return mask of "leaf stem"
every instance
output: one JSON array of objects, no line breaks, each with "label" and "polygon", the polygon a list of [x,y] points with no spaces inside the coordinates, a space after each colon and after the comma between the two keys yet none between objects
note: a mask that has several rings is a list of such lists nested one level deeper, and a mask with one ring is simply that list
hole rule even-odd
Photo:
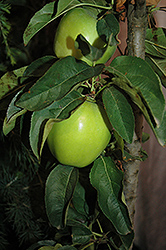
[{"label": "leaf stem", "polygon": [[100,237],[103,237],[103,235],[95,232],[93,232],[93,235]]},{"label": "leaf stem", "polygon": [[97,222],[101,232],[103,235],[103,230],[100,223],[98,219],[96,219]]},{"label": "leaf stem", "polygon": [[77,7],[83,6],[87,6],[96,8],[100,9],[111,10],[113,6],[114,5],[106,6],[96,5],[89,3],[79,3],[81,4],[77,4],[75,5],[70,8],[64,10],[59,13],[58,13],[57,17],[60,17],[58,16],[67,12],[67,11],[73,9]]},{"label": "leaf stem", "polygon": [[92,242],[82,248],[80,249],[82,250],[86,249],[91,246],[94,245],[94,242]]}]

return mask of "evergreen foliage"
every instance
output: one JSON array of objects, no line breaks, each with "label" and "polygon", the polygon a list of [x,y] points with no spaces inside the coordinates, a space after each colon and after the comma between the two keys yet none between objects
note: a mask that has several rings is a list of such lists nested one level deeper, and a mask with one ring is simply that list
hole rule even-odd
[{"label": "evergreen foliage", "polygon": [[16,62],[12,54],[12,52],[8,41],[8,37],[11,27],[10,23],[5,15],[10,14],[10,10],[11,6],[3,1],[1,1],[0,4],[0,38],[4,44],[5,46],[6,56],[9,57],[11,63],[13,66]]},{"label": "evergreen foliage", "polygon": [[[53,35],[52,28],[58,20],[45,27],[53,16],[53,12],[57,10],[57,1],[20,0],[22,1],[5,0],[0,2],[0,75],[10,72],[25,66],[24,76],[14,77],[18,83],[16,87],[11,89],[11,77],[9,77],[8,90],[0,101],[0,228],[0,250],[36,250],[43,246],[49,246],[48,250],[55,249],[85,249],[90,250],[129,249],[134,236],[127,208],[122,200],[123,178],[123,163],[127,164],[136,160],[140,161],[146,158],[146,153],[141,149],[138,155],[132,156],[126,149],[126,142],[131,143],[133,138],[134,128],[133,106],[136,104],[144,115],[158,138],[165,138],[164,121],[162,111],[165,104],[160,88],[159,79],[146,62],[139,58],[132,60],[126,56],[120,57],[107,67],[105,73],[107,77],[96,81],[98,75],[105,66],[101,65],[91,67],[85,64],[77,63],[73,57],[58,61],[52,51]],[[52,119],[56,117],[65,120],[69,115],[82,101],[80,97],[81,93],[85,96],[93,93],[98,101],[103,101],[105,108],[114,128],[109,145],[99,158],[91,165],[83,169],[60,165],[51,155],[45,142]],[[2,133],[5,116],[12,101],[11,110],[9,122],[14,117],[14,128],[6,136]],[[105,5],[102,10],[104,14],[107,9],[112,8],[112,1],[98,0],[86,0],[89,5]],[[85,3],[85,0],[65,1],[61,0],[61,4],[58,11],[63,12],[68,2],[68,9],[79,3]],[[150,102],[148,94],[152,91],[154,98],[154,104],[161,103],[161,108],[159,114]],[[28,37],[28,31],[24,32],[31,19],[32,23],[30,35],[34,35],[33,42],[30,41],[32,37]],[[23,43],[23,32],[28,41],[26,48]],[[48,99],[47,90],[53,86],[52,94]],[[165,45],[159,47],[165,59]],[[68,71],[67,78],[64,73],[59,77],[60,70]],[[60,83],[54,87],[55,74]],[[158,87],[156,92],[150,87],[152,83]],[[55,101],[55,95],[60,92],[62,96]],[[72,92],[68,95],[71,88],[78,91],[77,95]],[[116,13],[116,17],[121,18],[123,11]],[[144,86],[146,72],[142,70],[150,72]],[[157,131],[156,124],[161,121],[161,126]],[[33,89],[30,100],[26,98]],[[39,93],[43,98],[35,98]],[[38,100],[37,105],[31,100]],[[70,69],[69,65],[73,65],[73,71]],[[89,85],[93,90],[90,94]],[[35,28],[39,24],[44,26]],[[155,93],[159,93],[157,100]],[[114,205],[114,212],[110,205]],[[35,22],[35,17],[40,22]],[[52,84],[47,80],[52,79]],[[65,81],[67,86],[62,85]],[[82,87],[78,86],[81,81]],[[35,85],[38,81],[39,87]],[[139,83],[135,87],[134,83]],[[9,126],[6,121],[5,126]],[[53,185],[55,180],[57,185]]]}]

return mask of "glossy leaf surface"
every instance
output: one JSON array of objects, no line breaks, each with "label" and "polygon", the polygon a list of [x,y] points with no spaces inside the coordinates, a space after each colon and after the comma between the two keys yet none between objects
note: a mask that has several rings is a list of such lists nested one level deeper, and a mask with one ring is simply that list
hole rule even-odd
[{"label": "glossy leaf surface", "polygon": [[127,100],[121,92],[113,86],[109,86],[111,87],[104,89],[102,97],[105,108],[110,121],[113,127],[123,139],[124,139],[131,144],[133,136],[134,130],[134,117],[132,109],[130,105]]},{"label": "glossy leaf surface", "polygon": [[125,79],[127,84],[131,87],[131,92],[133,87],[143,98],[143,102],[145,106],[149,109],[157,125],[158,124],[159,125],[162,119],[164,111],[165,106],[165,102],[163,94],[161,90],[161,84],[159,79],[147,62],[139,58],[127,56],[121,56],[114,59],[109,67],[108,66],[109,70],[110,71],[114,74],[119,76]]}]

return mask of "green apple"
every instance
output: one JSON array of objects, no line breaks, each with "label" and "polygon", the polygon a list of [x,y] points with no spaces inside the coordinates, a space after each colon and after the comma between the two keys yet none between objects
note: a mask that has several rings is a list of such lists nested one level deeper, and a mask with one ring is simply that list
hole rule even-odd
[{"label": "green apple", "polygon": [[[75,48],[75,41],[78,35],[82,34],[91,45],[99,49],[103,48],[108,45],[99,37],[96,27],[97,21],[92,12],[91,12],[86,9],[80,8],[76,8],[72,10],[71,10],[65,15],[62,18],[59,24],[55,35],[54,48],[55,53],[58,58],[62,58],[68,56],[73,56],[77,59],[82,60],[89,64],[89,65],[93,65],[93,62],[92,62],[82,55],[81,50]],[[101,58],[95,62],[95,64],[102,63],[106,63],[111,57],[114,53],[116,49],[116,46],[108,46],[105,52]]]},{"label": "green apple", "polygon": [[65,165],[69,165],[81,168],[86,166],[93,162],[101,153],[105,148],[110,141],[111,135],[109,128],[110,125],[104,110],[103,108],[98,106],[96,103],[89,101],[85,101],[82,105],[78,107],[74,113],[67,119],[60,121],[55,122],[51,131],[47,139],[48,145],[52,153],[57,159],[60,163]]}]

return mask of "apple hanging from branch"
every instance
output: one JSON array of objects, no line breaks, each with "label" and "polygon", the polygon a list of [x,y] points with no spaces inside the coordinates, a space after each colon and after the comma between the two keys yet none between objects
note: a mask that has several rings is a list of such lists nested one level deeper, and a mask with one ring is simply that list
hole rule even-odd
[{"label": "apple hanging from branch", "polygon": [[52,154],[55,156],[60,163],[65,165],[69,165],[81,168],[86,166],[93,162],[100,154],[106,147],[109,142],[111,138],[110,128],[110,124],[106,115],[105,111],[102,106],[97,105],[96,103],[89,101],[85,101],[81,106],[77,108],[75,112],[66,120],[58,121],[55,122],[51,131],[47,139],[48,145]]},{"label": "apple hanging from branch", "polygon": [[[88,9],[80,8],[76,8],[71,10],[64,15],[61,20],[59,24],[55,35],[54,48],[55,53],[58,58],[62,58],[68,56],[73,56],[77,59],[84,61],[90,65],[98,64],[101,63],[105,64],[111,57],[114,53],[116,49],[116,45],[111,46],[104,42],[99,35],[97,31],[97,19],[93,13]],[[80,49],[75,47],[75,39],[81,34],[85,38],[90,45],[96,48],[104,50],[104,53],[96,61],[92,61],[85,57],[82,53]]]}]

